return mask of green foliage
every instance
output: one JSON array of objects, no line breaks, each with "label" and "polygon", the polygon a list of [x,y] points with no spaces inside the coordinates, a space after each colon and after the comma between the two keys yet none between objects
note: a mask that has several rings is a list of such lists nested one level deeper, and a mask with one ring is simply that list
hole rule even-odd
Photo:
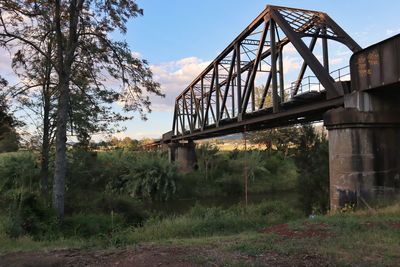
[{"label": "green foliage", "polygon": [[142,152],[142,154],[133,154],[124,159],[124,165],[120,174],[112,179],[108,184],[107,187],[110,192],[117,193],[125,193],[133,197],[137,197],[157,201],[164,201],[172,197],[176,190],[176,184],[177,174],[175,166],[169,163],[168,159],[158,153],[148,152]]},{"label": "green foliage", "polygon": [[9,115],[8,108],[6,97],[2,93],[3,87],[7,85],[7,82],[0,76],[0,153],[17,151],[19,143],[19,136],[15,129],[18,124],[15,120],[11,113]]},{"label": "green foliage", "polygon": [[288,156],[289,148],[297,143],[298,143],[299,133],[299,129],[296,127],[287,127],[283,128],[277,128],[264,130],[260,131],[250,132],[248,135],[250,142],[257,144],[262,144],[266,146],[267,150],[271,150],[273,148],[277,149],[277,150],[282,152],[286,156]]},{"label": "green foliage", "polygon": [[111,214],[111,212],[115,212],[123,217],[126,223],[132,226],[138,226],[142,225],[144,221],[148,218],[148,214],[146,212],[143,206],[138,202],[129,197],[108,196],[104,196],[97,201],[97,206],[103,213],[107,214]]},{"label": "green foliage", "polygon": [[210,172],[212,173],[216,166],[215,161],[217,158],[217,154],[219,151],[218,147],[208,143],[204,143],[199,146],[196,151],[196,155],[198,160],[199,165],[199,169],[204,172],[205,176],[205,179],[208,180],[210,175],[209,176]]},{"label": "green foliage", "polygon": [[129,180],[127,188],[128,193],[133,196],[137,196],[148,199],[162,201],[168,200],[176,192],[176,179],[177,175],[175,167],[169,163],[167,159],[161,157],[154,153],[152,154],[147,154],[147,157],[138,158],[136,164],[129,167],[129,172],[125,177]]},{"label": "green foliage", "polygon": [[39,187],[39,170],[37,166],[37,162],[35,157],[32,153],[28,152],[13,152],[11,153],[6,153],[0,154],[0,188],[1,198],[9,201],[14,200],[21,197],[24,193],[29,192],[34,192],[38,191]]},{"label": "green foliage", "polygon": [[122,217],[118,214],[112,212],[109,214],[75,214],[71,216],[65,218],[62,227],[62,232],[65,237],[80,237],[87,238],[94,237],[101,238],[110,236],[116,231],[122,228],[124,221]]},{"label": "green foliage", "polygon": [[22,235],[29,235],[37,239],[48,238],[52,238],[53,233],[57,230],[58,221],[53,211],[45,203],[40,197],[32,193],[28,193],[20,197],[17,201],[13,201],[9,208],[8,212],[9,216],[5,222],[4,228],[7,235],[12,238],[16,238]]},{"label": "green foliage", "polygon": [[173,238],[196,237],[238,233],[243,231],[252,230],[272,224],[280,223],[285,221],[302,217],[302,214],[283,203],[277,202],[264,202],[254,205],[250,205],[246,208],[243,204],[239,204],[227,209],[219,207],[214,207],[208,208],[197,205],[192,208],[188,213],[180,216],[175,216],[162,219],[155,217],[147,221],[143,227],[125,231],[120,234],[124,236],[121,240],[129,243],[143,241],[165,239]]},{"label": "green foliage", "polygon": [[324,135],[318,134],[312,125],[306,125],[301,128],[301,134],[297,150],[296,161],[300,174],[298,182],[298,186],[304,210],[307,214],[314,213],[325,213],[329,208],[329,151],[328,142]]}]

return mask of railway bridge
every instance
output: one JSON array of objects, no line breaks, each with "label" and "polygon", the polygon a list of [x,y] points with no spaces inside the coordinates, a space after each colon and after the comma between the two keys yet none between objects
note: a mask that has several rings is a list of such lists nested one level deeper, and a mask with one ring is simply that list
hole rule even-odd
[{"label": "railway bridge", "polygon": [[[181,171],[188,171],[194,166],[196,158],[194,141],[234,133],[300,124],[308,122],[323,121],[329,132],[330,196],[331,209],[337,209],[348,203],[373,198],[380,193],[378,189],[384,187],[398,190],[400,186],[400,34],[364,49],[363,49],[327,14],[322,12],[270,5],[201,72],[176,98],[175,103],[172,130],[166,133],[156,144],[168,144],[171,160],[177,161]],[[349,55],[350,61],[340,68],[333,70],[339,60],[329,56],[330,49]],[[293,63],[291,57],[299,61],[296,74],[289,70]]]}]

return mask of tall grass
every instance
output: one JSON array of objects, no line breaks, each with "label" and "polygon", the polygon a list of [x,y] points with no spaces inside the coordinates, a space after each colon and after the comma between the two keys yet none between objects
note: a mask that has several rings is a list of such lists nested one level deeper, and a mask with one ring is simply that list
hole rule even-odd
[{"label": "tall grass", "polygon": [[243,204],[239,204],[226,209],[215,207],[208,208],[197,205],[192,208],[189,212],[183,215],[162,218],[154,217],[150,219],[141,228],[132,228],[122,232],[118,238],[120,243],[134,243],[144,241],[150,241],[175,238],[182,238],[203,237],[217,235],[225,235],[239,233],[245,231],[254,231],[258,228],[280,223],[299,218],[305,216],[299,211],[294,209],[279,201],[272,201],[246,206]]}]

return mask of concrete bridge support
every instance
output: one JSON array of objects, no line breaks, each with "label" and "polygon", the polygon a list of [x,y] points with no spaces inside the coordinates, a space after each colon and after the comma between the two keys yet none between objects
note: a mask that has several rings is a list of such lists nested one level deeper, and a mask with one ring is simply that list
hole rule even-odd
[{"label": "concrete bridge support", "polygon": [[171,143],[167,146],[169,146],[169,158],[170,162],[176,162],[178,169],[179,173],[187,173],[192,171],[196,169],[197,167],[197,159],[195,151],[195,144],[193,141],[189,141],[185,143]]},{"label": "concrete bridge support", "polygon": [[345,107],[328,111],[324,117],[324,123],[329,132],[330,201],[331,210],[338,210],[347,203],[352,203],[363,206],[369,205],[379,198],[389,196],[399,192],[400,184],[400,114],[399,106],[400,102],[400,94],[393,91],[381,91],[377,94],[364,92],[355,92],[345,97]]}]

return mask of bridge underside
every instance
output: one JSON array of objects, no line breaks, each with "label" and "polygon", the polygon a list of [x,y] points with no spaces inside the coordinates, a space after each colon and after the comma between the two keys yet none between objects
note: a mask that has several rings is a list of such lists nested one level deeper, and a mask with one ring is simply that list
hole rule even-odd
[{"label": "bridge underside", "polygon": [[324,113],[330,109],[343,106],[343,97],[326,100],[325,93],[311,94],[310,95],[301,100],[285,103],[281,106],[282,108],[280,112],[274,113],[272,107],[248,114],[245,120],[239,121],[235,119],[227,119],[221,120],[218,126],[212,125],[208,126],[203,129],[197,129],[192,132],[188,131],[182,135],[172,136],[168,136],[169,133],[165,134],[163,139],[165,143],[176,142],[183,140],[197,140],[217,137],[241,132],[245,131],[252,131],[287,126],[310,122],[322,121]]}]

